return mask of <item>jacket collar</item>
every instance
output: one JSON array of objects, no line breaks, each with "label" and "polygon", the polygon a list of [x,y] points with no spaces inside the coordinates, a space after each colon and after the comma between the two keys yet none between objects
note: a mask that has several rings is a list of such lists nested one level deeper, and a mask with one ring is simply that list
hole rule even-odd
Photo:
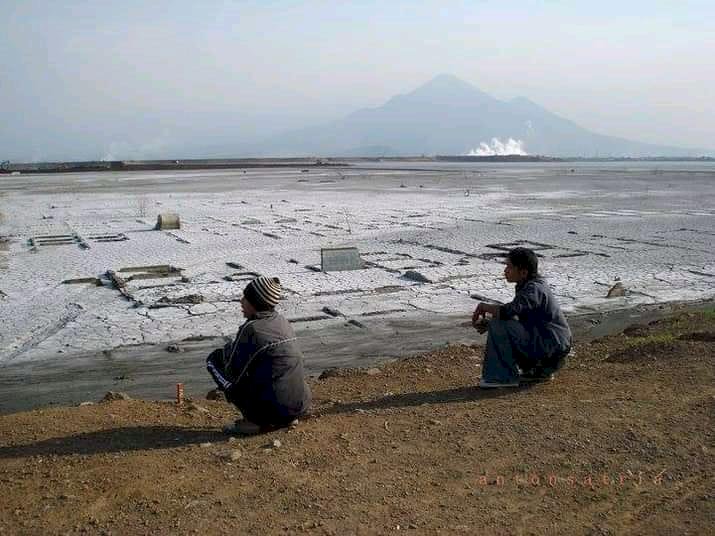
[{"label": "jacket collar", "polygon": [[543,278],[539,275],[536,276],[531,278],[516,284],[515,290],[516,289],[518,291],[522,289],[528,284],[531,282],[543,282]]},{"label": "jacket collar", "polygon": [[248,320],[256,320],[261,319],[270,318],[276,315],[278,313],[274,310],[268,310],[266,311],[258,311]]}]

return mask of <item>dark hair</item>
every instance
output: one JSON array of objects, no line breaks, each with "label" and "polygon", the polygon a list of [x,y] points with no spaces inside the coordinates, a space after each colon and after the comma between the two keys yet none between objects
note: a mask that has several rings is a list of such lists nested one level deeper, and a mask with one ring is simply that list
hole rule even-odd
[{"label": "dark hair", "polygon": [[519,269],[526,269],[528,272],[527,278],[531,279],[538,276],[538,258],[534,251],[530,249],[521,247],[517,247],[509,251],[507,257],[513,266]]}]

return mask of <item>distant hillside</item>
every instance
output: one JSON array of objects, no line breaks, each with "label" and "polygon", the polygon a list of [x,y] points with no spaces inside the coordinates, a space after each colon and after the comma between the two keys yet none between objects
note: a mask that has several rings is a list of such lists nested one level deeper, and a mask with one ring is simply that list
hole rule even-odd
[{"label": "distant hillside", "polygon": [[360,110],[334,122],[284,133],[254,147],[252,152],[262,155],[283,156],[323,155],[358,156],[383,156],[451,154],[464,154],[484,143],[489,144],[493,137],[506,142],[510,138],[524,142],[520,145],[527,153],[557,156],[593,157],[648,156],[698,156],[705,151],[648,144],[594,133],[545,109],[525,98],[502,101],[451,75],[440,75],[410,93],[393,97],[380,107]]}]

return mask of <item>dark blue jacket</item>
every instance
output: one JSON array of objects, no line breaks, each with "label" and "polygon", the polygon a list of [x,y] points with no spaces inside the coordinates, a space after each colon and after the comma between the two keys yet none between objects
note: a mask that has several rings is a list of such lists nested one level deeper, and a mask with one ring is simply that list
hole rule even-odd
[{"label": "dark blue jacket", "polygon": [[499,307],[499,319],[511,319],[516,317],[530,335],[530,349],[535,356],[552,357],[569,351],[572,341],[572,335],[565,317],[545,280],[539,276],[517,284],[513,301]]}]

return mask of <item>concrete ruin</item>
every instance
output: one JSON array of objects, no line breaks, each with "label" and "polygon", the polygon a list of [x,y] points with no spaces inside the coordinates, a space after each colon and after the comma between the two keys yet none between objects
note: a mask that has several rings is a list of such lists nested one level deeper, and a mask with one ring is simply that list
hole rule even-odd
[{"label": "concrete ruin", "polygon": [[156,230],[176,230],[181,228],[180,218],[178,214],[174,213],[163,213],[158,215],[157,219]]},{"label": "concrete ruin", "polygon": [[360,270],[364,268],[364,264],[356,247],[341,247],[337,248],[321,248],[321,268],[323,272],[343,271],[356,270]]}]

